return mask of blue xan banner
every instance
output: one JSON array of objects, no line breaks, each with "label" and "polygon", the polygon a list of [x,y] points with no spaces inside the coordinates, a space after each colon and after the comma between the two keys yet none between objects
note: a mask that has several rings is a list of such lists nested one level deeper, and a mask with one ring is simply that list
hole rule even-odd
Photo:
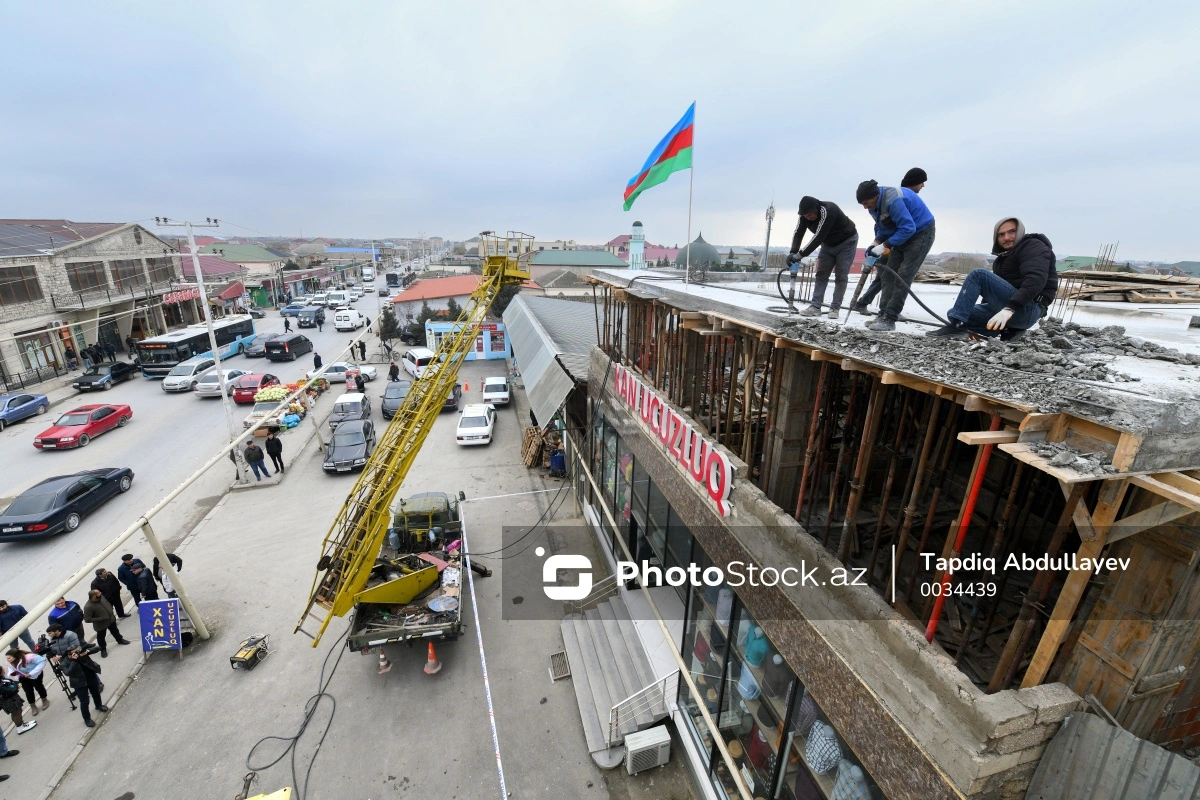
[{"label": "blue xan banner", "polygon": [[162,650],[180,650],[182,646],[180,627],[180,603],[177,597],[165,599],[142,601],[138,606],[139,619],[141,628],[141,639],[143,651],[148,652]]}]

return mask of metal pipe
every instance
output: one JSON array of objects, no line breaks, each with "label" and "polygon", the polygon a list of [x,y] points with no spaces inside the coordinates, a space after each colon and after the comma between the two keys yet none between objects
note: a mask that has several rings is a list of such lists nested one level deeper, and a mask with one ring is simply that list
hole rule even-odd
[{"label": "metal pipe", "polygon": [[907,426],[909,410],[912,398],[912,392],[903,392],[903,409],[897,425],[883,491],[880,502],[880,507],[868,562],[867,578],[869,583],[873,581],[875,566],[878,554],[884,521],[897,467],[900,446]]},{"label": "metal pipe", "polygon": [[181,579],[171,563],[167,553],[149,521],[142,526],[143,532],[160,565],[192,622],[200,639],[205,640],[210,639],[210,634],[198,611],[192,602],[185,584]]},{"label": "metal pipe", "polygon": [[882,388],[878,379],[871,379],[872,386],[860,443],[857,449],[855,466],[849,484],[850,488],[838,551],[838,559],[844,562],[849,558],[852,540],[856,538],[856,520],[859,504],[874,448],[874,440],[886,403],[888,391]]},{"label": "metal pipe", "polygon": [[808,440],[801,474],[801,478],[795,508],[794,518],[799,521],[807,487],[810,466],[814,452],[822,399],[828,366],[828,362],[821,362],[809,426]]},{"label": "metal pipe", "polygon": [[[961,406],[954,404],[945,427],[940,435],[939,448],[944,444],[936,478],[930,482],[936,482],[925,518],[921,537],[917,549],[918,553],[924,552],[942,491],[949,480],[951,473],[947,471],[955,443],[954,426]],[[905,602],[910,603],[919,571],[915,565],[906,590]]]},{"label": "metal pipe", "polygon": [[847,441],[850,437],[854,410],[857,393],[861,382],[855,374],[851,379],[851,388],[837,456],[830,472],[830,486],[827,512],[823,532],[822,542],[823,546],[827,545],[837,494],[835,490],[837,486],[837,479],[842,470]]},{"label": "metal pipe", "polygon": [[[924,487],[922,481],[934,438],[934,422],[937,418],[941,399],[931,395],[927,418],[925,423],[920,454],[911,474],[911,484],[907,492],[907,501],[902,511],[903,520],[896,546],[897,568],[903,556],[916,512],[916,504]],[[890,572],[884,591],[885,598],[889,597],[893,590],[892,576]],[[888,601],[894,605],[894,597]]]}]

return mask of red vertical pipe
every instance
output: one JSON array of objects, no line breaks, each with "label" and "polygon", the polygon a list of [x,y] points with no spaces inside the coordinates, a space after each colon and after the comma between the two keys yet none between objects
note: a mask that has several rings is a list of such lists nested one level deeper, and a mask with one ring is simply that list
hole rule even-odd
[{"label": "red vertical pipe", "polygon": [[[950,556],[951,561],[959,556],[974,510],[994,445],[984,444],[975,478],[970,488],[967,502],[960,521],[953,549]],[[948,564],[941,581],[941,592],[936,596],[932,613],[928,623],[925,635],[927,642],[932,642],[939,624],[941,614],[951,585],[952,571]],[[997,413],[992,419],[989,431],[999,431],[1002,419]]]}]

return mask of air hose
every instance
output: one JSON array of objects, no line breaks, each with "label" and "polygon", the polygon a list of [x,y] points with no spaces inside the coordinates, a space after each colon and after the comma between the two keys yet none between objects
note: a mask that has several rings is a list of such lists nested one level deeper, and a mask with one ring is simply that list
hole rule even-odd
[{"label": "air hose", "polygon": [[[913,291],[910,286],[906,285],[906,291],[919,305],[938,321],[944,325],[949,325],[948,321],[929,308]],[[788,298],[784,295],[781,284],[781,279],[784,272],[791,272],[786,267],[778,271],[776,278],[776,285],[779,296],[787,303]],[[876,262],[874,265],[875,268],[886,271],[899,281],[903,282],[899,275],[887,265]]]}]

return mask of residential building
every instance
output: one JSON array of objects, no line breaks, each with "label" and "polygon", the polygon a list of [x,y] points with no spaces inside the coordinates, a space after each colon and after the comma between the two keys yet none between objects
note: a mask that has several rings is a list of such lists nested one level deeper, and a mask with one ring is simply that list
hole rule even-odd
[{"label": "residential building", "polygon": [[[512,353],[504,323],[495,321],[487,321],[481,324],[479,333],[476,338],[476,346],[466,356],[466,361],[501,360],[511,358]],[[425,325],[427,347],[436,351],[441,345],[444,337],[454,331],[460,330],[462,326],[450,321],[438,320],[428,320]],[[467,377],[466,373],[462,373],[462,377]]]},{"label": "residential building", "polygon": [[[643,259],[647,269],[657,266],[668,266],[674,261],[680,251],[679,247],[666,247],[645,242],[643,246]],[[603,245],[602,249],[616,256],[624,261],[628,262],[630,257],[630,245],[632,234],[623,234],[610,240]]]},{"label": "residential building", "polygon": [[40,380],[66,369],[66,346],[77,352],[85,345],[107,341],[124,350],[125,337],[141,338],[165,331],[164,299],[179,282],[178,254],[157,236],[137,223],[78,223],[66,220],[36,220],[2,219],[0,227],[0,378],[10,386]]},{"label": "residential building", "polygon": [[534,240],[532,247],[533,252],[539,252],[547,250],[577,250],[577,244],[575,240],[535,241]]},{"label": "residential building", "polygon": [[391,299],[398,320],[414,320],[426,303],[434,311],[447,309],[451,298],[460,306],[465,304],[471,295],[478,287],[481,277],[476,275],[464,275],[451,277],[423,279],[415,281]]},{"label": "residential building", "polygon": [[625,262],[609,252],[593,250],[547,250],[534,253],[530,262],[530,272],[533,280],[540,284],[542,276],[564,268],[569,269],[579,275],[586,275],[594,269],[606,268],[611,269],[618,269],[626,267]]},{"label": "residential building", "polygon": [[1196,261],[1179,261],[1168,266],[1173,274],[1182,275],[1192,277],[1200,277],[1200,262]]}]

